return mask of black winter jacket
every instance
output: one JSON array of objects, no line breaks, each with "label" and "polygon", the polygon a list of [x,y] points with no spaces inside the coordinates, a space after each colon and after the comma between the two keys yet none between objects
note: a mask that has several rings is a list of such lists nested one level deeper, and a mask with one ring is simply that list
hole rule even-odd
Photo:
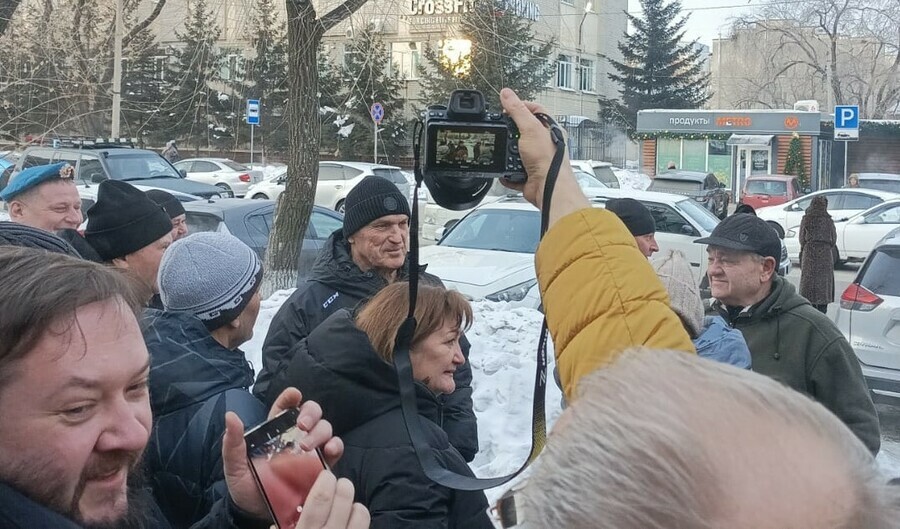
[{"label": "black winter jacket", "polygon": [[[271,324],[263,346],[262,357],[263,364],[253,389],[254,394],[270,406],[279,393],[270,389],[271,380],[290,360],[289,351],[328,317],[339,309],[353,309],[388,285],[387,280],[372,271],[364,272],[353,262],[341,229],[332,234],[319,254],[307,281],[299,287],[277,313]],[[470,344],[463,336],[461,345],[466,361],[455,373],[456,391],[444,398],[443,427],[453,446],[470,462],[478,451],[477,425],[472,403],[471,368],[468,360]],[[424,272],[424,265],[420,270],[420,281],[441,285],[439,278]],[[405,281],[410,275],[405,264],[399,276]],[[296,381],[288,381],[289,385],[295,385]]]},{"label": "black winter jacket", "polygon": [[[0,528],[7,529],[81,529],[80,525],[56,512],[28,498],[6,484],[0,482]],[[239,512],[228,497],[215,503],[202,520],[192,526],[192,529],[268,529],[272,522],[248,518]],[[168,529],[172,527],[161,513],[153,498],[147,489],[130,490],[129,503],[141,502],[142,512],[138,526],[144,529]]]},{"label": "black winter jacket", "polygon": [[221,456],[221,443],[224,432],[224,418],[226,411],[234,411],[248,428],[265,420],[267,415],[265,406],[248,391],[253,379],[253,370],[240,350],[229,350],[217,342],[198,318],[186,312],[164,312],[147,308],[143,317],[144,337],[150,353],[151,363],[149,382],[154,425],[145,455],[145,462],[148,478],[161,509],[174,528],[188,527],[205,516],[216,502],[227,495]]},{"label": "black winter jacket", "polygon": [[[292,359],[272,381],[272,389],[278,391],[286,379],[303,391],[304,397],[317,401],[345,446],[344,454],[333,470],[340,476],[348,478],[354,483],[357,501],[367,506],[372,515],[372,529],[489,529],[493,527],[486,512],[488,502],[483,492],[456,491],[436,484],[426,477],[420,467],[403,421],[397,378],[393,366],[380,359],[365,334],[355,326],[351,312],[341,309],[314,329],[306,340],[298,344],[292,351]],[[442,401],[422,384],[417,383],[418,408],[429,444],[443,467],[471,476],[471,471],[459,453],[448,441],[448,436],[440,426]]]}]

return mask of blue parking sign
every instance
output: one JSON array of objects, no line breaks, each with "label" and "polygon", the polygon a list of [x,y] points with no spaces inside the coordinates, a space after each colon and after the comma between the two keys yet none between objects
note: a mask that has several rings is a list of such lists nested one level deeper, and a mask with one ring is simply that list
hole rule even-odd
[{"label": "blue parking sign", "polygon": [[834,112],[834,139],[840,141],[851,141],[859,139],[859,127],[860,117],[858,105],[840,105],[835,107]]}]

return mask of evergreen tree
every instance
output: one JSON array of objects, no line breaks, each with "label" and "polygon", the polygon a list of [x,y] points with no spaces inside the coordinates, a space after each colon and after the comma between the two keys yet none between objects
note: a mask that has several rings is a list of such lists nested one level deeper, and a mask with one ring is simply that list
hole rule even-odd
[{"label": "evergreen tree", "polygon": [[809,186],[808,177],[802,151],[802,142],[798,133],[794,133],[790,142],[784,168],[786,174],[798,177],[802,188],[806,188]]},{"label": "evergreen tree", "polygon": [[197,148],[212,144],[216,136],[222,137],[230,131],[222,121],[225,111],[221,104],[218,93],[212,88],[212,83],[220,81],[221,56],[215,45],[220,33],[207,6],[206,0],[192,2],[184,33],[176,32],[177,39],[183,43],[183,47],[175,52],[176,59],[169,72],[173,78],[174,92],[168,96],[173,104],[168,110],[168,126],[166,132],[172,138],[178,138]]},{"label": "evergreen tree", "polygon": [[331,61],[320,45],[317,60],[319,90],[318,94],[319,108],[318,114],[321,134],[320,150],[336,156],[340,155],[341,140],[345,139],[355,127],[355,123],[350,120],[350,116],[341,94],[344,84],[341,68]]},{"label": "evergreen tree", "polygon": [[697,108],[710,99],[709,86],[709,75],[702,72],[702,61],[700,48],[695,48],[694,42],[684,42],[684,27],[688,18],[680,16],[681,6],[679,0],[641,0],[642,18],[628,14],[630,24],[635,30],[618,43],[618,48],[623,57],[623,62],[607,59],[617,73],[609,73],[609,78],[620,85],[621,102],[608,99],[601,98],[601,117],[618,122],[630,130],[634,130],[638,110],[653,108],[678,109]]},{"label": "evergreen tree", "polygon": [[371,108],[374,103],[381,103],[385,111],[385,118],[379,126],[378,141],[379,161],[386,157],[389,163],[405,153],[406,124],[402,118],[405,101],[400,95],[403,87],[402,80],[395,74],[396,69],[391,63],[390,53],[378,34],[371,27],[357,33],[349,45],[352,52],[344,54],[345,62],[342,71],[342,88],[341,95],[349,115],[349,120],[337,120],[341,128],[354,125],[345,138],[340,140],[339,155],[347,159],[371,159],[374,153],[374,123],[371,117]]},{"label": "evergreen tree", "polygon": [[254,57],[246,61],[236,88],[242,99],[256,99],[260,101],[262,117],[254,132],[256,141],[265,156],[272,152],[285,152],[287,148],[286,103],[288,89],[287,82],[287,58],[286,37],[283,25],[279,23],[275,0],[259,0],[256,5],[250,29],[250,43],[255,52]]},{"label": "evergreen tree", "polygon": [[138,139],[141,144],[149,143],[157,146],[167,140],[163,133],[165,110],[169,104],[165,96],[172,90],[168,83],[165,53],[157,44],[152,33],[148,28],[136,35],[128,49],[122,80],[122,135]]},{"label": "evergreen tree", "polygon": [[504,0],[484,0],[475,3],[472,9],[461,17],[461,38],[471,42],[471,51],[468,57],[454,62],[439,50],[428,47],[422,52],[426,59],[420,67],[423,96],[427,104],[446,103],[451,91],[460,88],[473,88],[482,92],[492,109],[499,110],[499,90],[503,87],[511,87],[523,100],[533,100],[537,94],[544,90],[554,73],[554,64],[549,58],[553,48],[553,42],[540,43],[537,39],[530,20],[521,17],[506,6]]}]

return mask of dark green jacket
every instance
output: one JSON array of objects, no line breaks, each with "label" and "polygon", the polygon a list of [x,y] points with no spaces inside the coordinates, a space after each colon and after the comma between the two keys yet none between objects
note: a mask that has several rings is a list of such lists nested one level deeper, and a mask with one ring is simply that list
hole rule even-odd
[{"label": "dark green jacket", "polygon": [[716,306],[726,321],[742,332],[751,352],[753,370],[773,378],[809,396],[829,409],[849,427],[875,455],[881,446],[879,421],[858,361],[852,348],[837,327],[823,314],[810,305],[808,301],[797,293],[795,287],[781,277],[776,276],[769,296],[750,309],[733,316],[722,305]]}]

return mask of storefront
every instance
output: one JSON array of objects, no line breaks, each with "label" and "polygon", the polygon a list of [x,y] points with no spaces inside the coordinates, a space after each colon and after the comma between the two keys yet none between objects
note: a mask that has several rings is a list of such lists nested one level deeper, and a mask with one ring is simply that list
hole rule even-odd
[{"label": "storefront", "polygon": [[803,160],[815,188],[819,169],[820,113],[783,110],[755,111],[648,110],[638,112],[637,129],[634,138],[639,141],[641,152],[640,162],[642,172],[654,176],[672,166],[682,170],[711,172],[736,194],[742,188],[744,180],[751,175],[783,173],[790,142],[796,134],[800,142]]}]

